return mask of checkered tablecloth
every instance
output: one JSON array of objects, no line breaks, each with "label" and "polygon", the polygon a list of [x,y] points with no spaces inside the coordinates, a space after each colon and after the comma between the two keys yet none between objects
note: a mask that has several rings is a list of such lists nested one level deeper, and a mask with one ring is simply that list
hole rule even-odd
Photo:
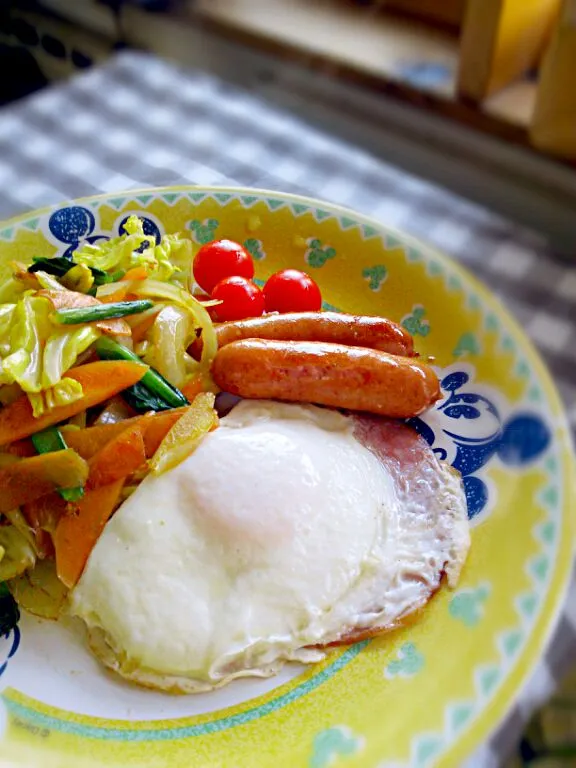
[{"label": "checkered tablecloth", "polygon": [[[72,80],[48,89],[0,111],[0,218],[75,197],[142,186],[174,184],[233,184],[290,191],[341,203],[422,238],[444,250],[490,286],[533,339],[550,368],[568,410],[572,428],[576,430],[576,267],[555,260],[541,236],[378,160],[362,150],[342,142],[220,80],[198,72],[186,72],[149,55],[127,52]],[[508,719],[469,763],[475,768],[500,765],[518,743],[527,717],[550,695],[576,652],[576,578],[572,594],[545,658]]]}]

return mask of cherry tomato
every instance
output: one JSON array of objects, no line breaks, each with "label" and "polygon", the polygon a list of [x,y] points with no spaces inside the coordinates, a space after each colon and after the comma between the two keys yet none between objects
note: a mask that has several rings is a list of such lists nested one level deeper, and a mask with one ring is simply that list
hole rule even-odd
[{"label": "cherry tomato", "polygon": [[321,309],[322,301],[319,287],[309,275],[296,269],[286,269],[273,274],[266,283],[263,289],[266,312],[276,311],[281,313],[305,311],[316,311]]},{"label": "cherry tomato", "polygon": [[210,293],[219,282],[225,278],[232,276],[239,276],[250,279],[254,276],[254,264],[251,256],[243,246],[231,240],[224,239],[211,242],[202,246],[195,256],[193,264],[193,271],[194,279],[203,290]]},{"label": "cherry tomato", "polygon": [[237,276],[231,276],[222,280],[216,285],[211,294],[211,298],[224,302],[214,307],[218,321],[222,322],[260,316],[264,311],[264,296],[260,288],[251,281],[243,277]]}]

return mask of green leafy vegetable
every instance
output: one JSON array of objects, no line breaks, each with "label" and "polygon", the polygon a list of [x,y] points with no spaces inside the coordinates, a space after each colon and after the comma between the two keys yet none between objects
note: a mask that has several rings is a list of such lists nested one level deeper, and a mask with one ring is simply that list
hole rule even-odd
[{"label": "green leafy vegetable", "polygon": [[[185,396],[154,369],[150,368],[138,383],[122,392],[128,403],[136,407],[133,403],[141,403],[141,407],[136,410],[163,410],[188,405],[189,403]],[[95,345],[95,350],[101,359],[110,360],[126,360],[141,362],[140,358],[130,350],[108,337],[100,337]],[[164,407],[157,407],[162,403]]]},{"label": "green leafy vegetable", "polygon": [[160,280],[169,280],[181,264],[189,263],[191,259],[191,240],[174,235],[163,236],[160,244],[156,244],[154,237],[144,234],[143,221],[136,216],[130,216],[124,225],[126,234],[92,244],[86,244],[72,255],[76,264],[85,264],[91,268],[100,270],[105,273],[115,270],[126,271],[134,267],[145,266],[150,274]]},{"label": "green leafy vegetable", "polygon": [[26,270],[30,273],[35,273],[39,271],[42,271],[57,277],[62,277],[74,266],[74,262],[70,258],[64,257],[54,257],[50,258],[37,256],[33,258],[33,264]]},{"label": "green leafy vegetable", "polygon": [[11,318],[10,328],[4,332],[6,352],[0,364],[0,384],[18,383],[25,392],[39,392],[42,388],[42,342],[50,335],[53,327],[49,319],[51,304],[45,299],[32,296],[25,296],[16,305]]},{"label": "green leafy vegetable", "polygon": [[125,301],[89,307],[71,308],[58,310],[54,314],[55,319],[62,324],[68,324],[72,325],[76,324],[89,323],[101,320],[119,318],[140,313],[149,309],[153,308],[154,304],[149,300],[137,300],[135,301]]},{"label": "green leafy vegetable", "polygon": [[[77,262],[71,258],[65,257],[50,257],[33,257],[33,264],[26,270],[31,273],[36,273],[40,271],[56,277],[63,277],[77,265]],[[88,265],[94,280],[94,285],[98,286],[119,280],[124,276],[125,272],[121,270],[111,274],[92,266]]]},{"label": "green leafy vegetable", "polygon": [[146,413],[150,411],[163,411],[172,409],[174,407],[161,397],[157,396],[147,387],[140,382],[138,382],[122,392],[122,396],[126,403],[138,413]]}]

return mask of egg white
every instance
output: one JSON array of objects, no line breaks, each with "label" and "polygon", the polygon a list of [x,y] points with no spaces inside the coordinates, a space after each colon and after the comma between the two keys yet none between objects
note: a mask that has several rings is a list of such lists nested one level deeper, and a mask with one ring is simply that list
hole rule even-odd
[{"label": "egg white", "polygon": [[148,476],[108,523],[70,600],[69,611],[86,622],[94,651],[109,667],[142,684],[179,692],[205,691],[243,675],[271,676],[288,660],[312,662],[322,659],[324,651],[310,646],[325,645],[354,630],[389,626],[424,603],[437,587],[444,571],[456,580],[469,544],[465,502],[459,477],[433,460],[422,473],[423,494],[407,494],[405,486],[354,435],[354,420],[330,409],[264,401],[241,401],[185,462],[161,476]]}]

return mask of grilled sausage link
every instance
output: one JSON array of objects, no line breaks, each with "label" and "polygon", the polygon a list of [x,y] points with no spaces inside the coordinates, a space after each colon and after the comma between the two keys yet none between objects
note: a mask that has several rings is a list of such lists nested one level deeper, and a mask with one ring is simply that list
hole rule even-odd
[{"label": "grilled sausage link", "polygon": [[280,341],[256,339],[246,339],[232,342],[219,349],[213,362],[212,371],[215,382],[223,390],[247,399],[270,399],[321,404],[338,408],[369,412],[395,418],[408,418],[420,414],[440,398],[439,380],[431,367],[412,358],[398,356],[367,348],[322,342]]},{"label": "grilled sausage link", "polygon": [[237,321],[226,322],[216,327],[219,346],[222,347],[234,341],[250,338],[291,341],[318,341],[370,348],[397,355],[414,356],[413,340],[409,333],[400,325],[388,319],[380,317],[362,316],[328,311],[324,312],[304,312],[280,314],[273,314]]}]

